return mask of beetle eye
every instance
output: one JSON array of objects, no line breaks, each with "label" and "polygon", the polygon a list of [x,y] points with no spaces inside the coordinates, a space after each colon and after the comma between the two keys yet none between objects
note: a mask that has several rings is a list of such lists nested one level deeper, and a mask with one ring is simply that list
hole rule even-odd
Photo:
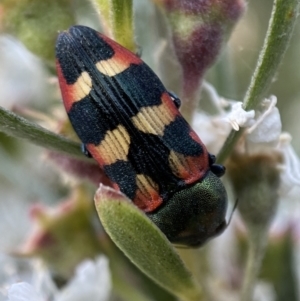
[{"label": "beetle eye", "polygon": [[227,225],[226,221],[223,221],[215,230],[214,235],[217,236],[221,234],[227,227]]},{"label": "beetle eye", "polygon": [[224,175],[226,170],[226,169],[223,165],[217,164],[212,164],[210,167],[211,171],[218,177],[220,177]]}]

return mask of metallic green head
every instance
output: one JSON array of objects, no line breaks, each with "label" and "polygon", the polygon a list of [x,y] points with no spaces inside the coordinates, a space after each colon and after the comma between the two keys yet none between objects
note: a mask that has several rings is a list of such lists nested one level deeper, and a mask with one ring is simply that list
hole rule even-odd
[{"label": "metallic green head", "polygon": [[190,186],[177,192],[161,207],[155,212],[148,214],[149,218],[156,224],[172,243],[192,247],[199,247],[210,239],[222,233],[227,225],[225,218],[227,207],[227,193],[220,179],[216,174],[209,170],[204,178]]}]

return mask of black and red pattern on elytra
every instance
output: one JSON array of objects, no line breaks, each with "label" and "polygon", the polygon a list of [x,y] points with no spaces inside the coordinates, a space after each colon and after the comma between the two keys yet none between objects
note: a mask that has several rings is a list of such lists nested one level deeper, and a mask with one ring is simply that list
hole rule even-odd
[{"label": "black and red pattern on elytra", "polygon": [[[93,145],[99,145],[108,131],[112,131],[120,124],[124,126],[129,133],[131,141],[127,161],[118,161],[108,166],[101,164],[107,174],[130,199],[134,200],[137,188],[134,175],[143,174],[152,178],[159,188],[158,193],[165,202],[172,193],[185,187],[184,179],[175,176],[168,163],[168,159],[171,149],[185,156],[195,157],[195,164],[199,164],[199,172],[193,176],[194,182],[203,176],[208,168],[208,154],[204,146],[199,140],[195,141],[191,136],[192,129],[177,111],[173,122],[166,126],[162,136],[141,132],[131,123],[130,118],[138,114],[143,107],[162,105],[161,97],[164,93],[171,99],[166,90],[158,78],[148,66],[127,50],[112,41],[108,44],[99,33],[86,27],[78,26],[71,28],[68,32],[64,32],[59,35],[56,48],[57,56],[57,62],[67,85],[73,85],[85,70],[92,78],[92,88],[89,94],[79,101],[73,103],[67,112],[74,128],[82,142],[86,145],[89,151],[93,154]],[[113,58],[116,51],[122,52],[128,61],[132,58],[133,63],[125,70],[113,76],[102,74],[96,69],[96,64],[101,61]],[[174,111],[178,110],[171,100],[169,105],[174,106]],[[146,212],[149,208],[143,208]]]},{"label": "black and red pattern on elytra", "polygon": [[59,34],[56,46],[57,70],[64,103],[69,118],[74,129],[88,151],[97,161],[111,180],[115,183],[115,187],[125,194],[141,209],[149,214],[153,214],[165,206],[173,196],[203,180],[209,172],[217,169],[211,169],[214,163],[202,142],[178,111],[180,100],[168,92],[153,71],[138,57],[120,45],[90,28],[82,26],[74,26],[67,31]]}]

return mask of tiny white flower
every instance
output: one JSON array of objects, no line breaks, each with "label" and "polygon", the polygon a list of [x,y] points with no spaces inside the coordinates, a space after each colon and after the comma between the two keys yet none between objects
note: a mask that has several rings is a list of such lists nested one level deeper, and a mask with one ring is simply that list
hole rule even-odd
[{"label": "tiny white flower", "polygon": [[8,291],[8,297],[7,301],[45,301],[41,295],[37,293],[35,289],[31,284],[24,282],[19,282],[21,283],[16,283],[11,286]]},{"label": "tiny white flower", "polygon": [[[37,301],[41,299],[45,300],[52,300],[57,290],[57,289],[50,275],[50,271],[44,267],[40,259],[27,259],[17,258],[2,254],[0,254],[0,291],[2,291],[4,295],[8,295],[8,300],[34,300],[38,297]],[[30,295],[32,295],[32,298],[24,298]]]},{"label": "tiny white flower", "polygon": [[38,293],[43,294],[41,295],[46,296],[48,297],[43,299],[51,300],[55,298],[53,297],[57,294],[58,290],[58,289],[51,276],[49,269],[48,270],[42,261],[37,259],[33,261],[33,267],[35,272],[32,275],[31,280],[30,278],[31,283]]},{"label": "tiny white flower", "polygon": [[[238,101],[231,100],[227,100],[219,96],[216,90],[212,85],[205,81],[204,81],[202,86],[203,90],[207,93],[211,102],[219,113],[220,116],[223,116],[224,120],[230,124],[234,130],[238,131],[240,127],[248,127],[254,125],[255,110],[247,111],[243,110],[243,103]],[[226,111],[225,108],[230,108],[229,112]]]},{"label": "tiny white flower", "polygon": [[87,260],[83,262],[77,267],[75,276],[61,292],[59,292],[55,301],[80,301],[84,300],[97,301],[101,301],[108,300],[110,294],[111,288],[111,282],[108,261],[104,256],[100,256],[95,261]]},{"label": "tiny white flower", "polygon": [[246,134],[247,132],[247,142],[251,147],[255,148],[255,144],[258,148],[270,146],[272,148],[277,145],[282,129],[280,114],[278,109],[276,106],[277,100],[276,96],[272,96],[268,99],[265,99],[262,104],[262,111],[257,113],[257,117],[255,122],[251,128],[247,129]]},{"label": "tiny white flower", "polygon": [[[87,260],[78,265],[75,276],[70,281],[60,292],[52,280],[49,270],[46,270],[39,260],[34,264],[35,272],[31,277],[26,277],[28,282],[21,282],[10,285],[8,292],[8,299],[5,301],[45,301],[49,300],[58,301],[80,301],[84,300],[95,301],[104,301],[108,300],[111,290],[111,281],[108,260],[103,256],[99,256],[95,261]],[[10,284],[11,280],[6,282]],[[13,280],[17,279],[15,276]]]},{"label": "tiny white flower", "polygon": [[[280,194],[283,195],[289,192],[293,186],[300,186],[300,161],[291,145],[291,136],[286,133],[282,133],[282,126],[279,109],[276,107],[277,101],[277,97],[273,95],[263,101],[256,115],[254,111],[245,111],[242,106],[242,103],[231,100],[226,100],[220,97],[213,86],[205,81],[203,88],[209,96],[211,101],[220,113],[218,116],[210,116],[204,113],[195,113],[193,118],[192,125],[194,129],[207,147],[210,152],[214,153],[218,153],[229,133],[231,128],[228,125],[229,123],[234,130],[239,130],[240,127],[248,127],[245,132],[246,149],[245,151],[249,154],[264,152],[267,153],[277,151],[282,155],[283,159],[282,164],[278,164],[278,168],[282,169],[281,178]],[[231,110],[228,114],[224,108],[231,106]]]},{"label": "tiny white flower", "polygon": [[243,110],[243,106],[242,102],[236,102],[231,105],[231,110],[224,119],[229,123],[230,123],[233,129],[237,131],[242,127],[247,127],[251,126],[254,122],[255,113],[254,110],[248,111]]},{"label": "tiny white flower", "polygon": [[280,195],[285,195],[292,191],[290,190],[296,186],[300,189],[300,161],[293,148],[291,144],[292,138],[290,134],[286,133],[282,133],[279,138],[279,142],[277,147],[279,151],[280,150],[283,157],[283,164],[280,166],[282,171],[281,176],[281,183],[279,191]]},{"label": "tiny white flower", "polygon": [[193,117],[192,124],[193,129],[198,135],[206,146],[209,151],[214,154],[218,153],[220,149],[224,143],[231,129],[231,126],[221,118],[218,116],[213,117],[201,112],[196,112]]},{"label": "tiny white flower", "polygon": [[215,87],[208,82],[204,80],[202,84],[202,90],[206,92],[206,93],[209,97],[209,99],[219,113],[219,114],[223,114],[224,112],[224,106],[225,108],[228,104],[227,101],[224,101],[224,98],[220,97]]},{"label": "tiny white flower", "polygon": [[279,190],[280,195],[284,196],[288,194],[294,186],[300,186],[300,161],[291,145],[292,136],[287,133],[282,133],[282,127],[280,115],[278,108],[276,106],[277,100],[276,96],[272,96],[268,99],[265,99],[262,105],[262,110],[257,115],[257,119],[254,125],[246,131],[246,145],[248,153],[252,153],[265,152],[265,153],[277,151],[283,157],[282,163],[278,163],[278,167],[281,171],[281,180]]},{"label": "tiny white flower", "polygon": [[[252,126],[255,122],[255,114],[254,110],[249,111],[245,111],[242,106],[243,103],[232,100],[227,100],[219,96],[216,90],[212,85],[205,81],[202,86],[203,90],[208,96],[211,102],[219,114],[213,116],[200,112],[195,112],[193,117],[192,124],[193,128],[207,147],[210,152],[214,153],[218,153],[232,129],[237,130],[241,127],[247,127]],[[228,107],[230,110],[228,113]]]}]

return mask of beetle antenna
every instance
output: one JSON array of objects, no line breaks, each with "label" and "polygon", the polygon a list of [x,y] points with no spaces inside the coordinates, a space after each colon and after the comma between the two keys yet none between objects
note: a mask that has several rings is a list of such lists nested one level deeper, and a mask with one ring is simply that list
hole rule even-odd
[{"label": "beetle antenna", "polygon": [[237,198],[234,205],[229,218],[226,228],[230,225],[233,215],[233,214],[235,211],[238,205],[239,200],[237,199],[239,198]]}]

